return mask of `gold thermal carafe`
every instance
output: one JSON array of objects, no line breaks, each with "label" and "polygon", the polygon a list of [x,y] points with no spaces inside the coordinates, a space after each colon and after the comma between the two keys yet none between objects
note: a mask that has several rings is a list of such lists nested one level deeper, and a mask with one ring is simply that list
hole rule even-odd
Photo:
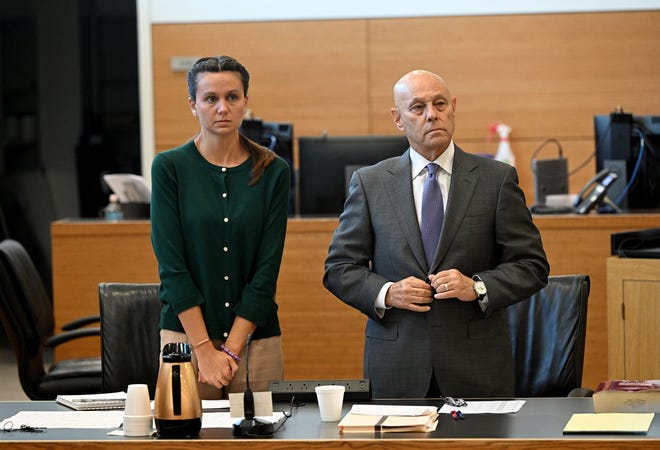
[{"label": "gold thermal carafe", "polygon": [[201,428],[202,407],[197,384],[197,377],[191,361],[192,357],[192,347],[188,344],[180,343],[168,343],[163,347],[161,364],[159,370],[154,403],[154,417],[157,430],[159,436],[172,438],[183,437],[193,437],[198,435]]}]

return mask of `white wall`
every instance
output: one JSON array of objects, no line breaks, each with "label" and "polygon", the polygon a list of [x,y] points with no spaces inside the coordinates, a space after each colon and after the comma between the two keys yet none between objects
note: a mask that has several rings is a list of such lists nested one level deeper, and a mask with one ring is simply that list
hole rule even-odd
[{"label": "white wall", "polygon": [[402,1],[380,0],[328,0],[321,2],[310,0],[259,0],[238,2],[234,0],[151,0],[151,22],[156,23],[249,21],[272,20],[333,19],[436,16],[553,13],[597,11],[659,9],[660,2],[656,0],[542,0],[535,1],[524,0],[466,0],[450,2],[445,1],[413,0]]}]

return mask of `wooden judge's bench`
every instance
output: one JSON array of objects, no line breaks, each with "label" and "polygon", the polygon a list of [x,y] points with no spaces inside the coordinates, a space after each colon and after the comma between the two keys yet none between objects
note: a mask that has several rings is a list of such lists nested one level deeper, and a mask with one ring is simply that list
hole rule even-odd
[{"label": "wooden judge's bench", "polygon": [[[289,222],[281,271],[278,283],[277,298],[283,334],[285,379],[353,379],[362,377],[362,360],[365,318],[329,293],[322,284],[325,259],[332,234],[338,223],[336,218],[323,219],[291,218]],[[71,319],[99,312],[97,287],[99,282],[158,282],[157,263],[151,246],[149,221],[106,222],[95,220],[61,220],[51,224],[53,276],[54,311],[57,328]],[[534,220],[540,231],[553,275],[585,273],[591,277],[583,385],[592,388],[608,377],[607,296],[607,259],[610,255],[610,234],[616,232],[660,227],[660,213],[646,214],[534,216]],[[75,345],[65,344],[56,353],[56,359],[100,354],[99,338],[90,337]]]}]

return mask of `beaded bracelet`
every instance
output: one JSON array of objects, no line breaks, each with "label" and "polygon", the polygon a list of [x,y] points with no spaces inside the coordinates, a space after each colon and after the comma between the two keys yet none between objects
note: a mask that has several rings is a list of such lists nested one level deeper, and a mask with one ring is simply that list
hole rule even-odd
[{"label": "beaded bracelet", "polygon": [[235,360],[235,362],[239,363],[241,359],[240,357],[229,349],[223,344],[221,344],[220,349],[231,357]]}]

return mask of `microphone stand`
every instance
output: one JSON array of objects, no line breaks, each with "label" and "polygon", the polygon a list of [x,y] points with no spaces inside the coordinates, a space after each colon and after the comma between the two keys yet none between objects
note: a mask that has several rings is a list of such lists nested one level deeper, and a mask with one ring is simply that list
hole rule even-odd
[{"label": "microphone stand", "polygon": [[255,417],[255,406],[253,393],[249,385],[249,348],[251,341],[252,335],[248,334],[245,354],[246,374],[246,387],[243,400],[244,418],[240,423],[234,424],[233,429],[234,436],[254,437],[265,438],[274,436],[274,424],[272,423],[263,421]]}]

